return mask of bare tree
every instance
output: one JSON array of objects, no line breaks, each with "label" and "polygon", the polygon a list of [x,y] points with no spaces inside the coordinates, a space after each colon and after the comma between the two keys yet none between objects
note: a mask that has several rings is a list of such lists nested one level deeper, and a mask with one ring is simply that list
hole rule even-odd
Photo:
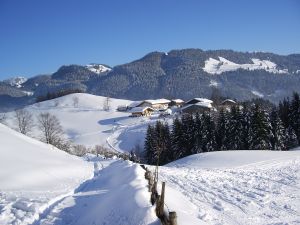
[{"label": "bare tree", "polygon": [[31,131],[34,125],[32,114],[28,111],[24,109],[19,109],[15,111],[15,120],[18,127],[19,132],[26,135],[27,134]]},{"label": "bare tree", "polygon": [[73,145],[72,152],[72,154],[79,156],[80,156],[80,157],[85,155],[89,151],[88,148],[83,145]]},{"label": "bare tree", "polygon": [[67,151],[68,151],[70,146],[68,142],[64,139],[64,133],[59,121],[56,116],[52,115],[49,113],[40,113],[38,117],[38,125],[42,133],[42,140],[47,143],[53,145],[62,150]]},{"label": "bare tree", "polygon": [[111,101],[110,97],[106,97],[104,100],[103,105],[103,110],[108,111],[109,111],[110,107],[110,101]]},{"label": "bare tree", "polygon": [[74,107],[78,107],[79,101],[79,100],[78,96],[74,96],[72,99],[73,101],[73,105]]}]

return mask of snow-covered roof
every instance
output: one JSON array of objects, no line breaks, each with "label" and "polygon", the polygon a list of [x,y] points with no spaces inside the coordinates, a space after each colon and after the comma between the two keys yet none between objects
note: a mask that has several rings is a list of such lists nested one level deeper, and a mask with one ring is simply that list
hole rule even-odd
[{"label": "snow-covered roof", "polygon": [[135,101],[130,104],[128,106],[132,108],[137,106],[141,104],[143,102],[141,101]]},{"label": "snow-covered roof", "polygon": [[199,106],[205,108],[210,108],[211,110],[212,106],[210,102],[199,102],[194,104],[189,104],[181,108],[183,110],[193,106]]},{"label": "snow-covered roof", "polygon": [[180,103],[184,103],[185,102],[181,99],[172,99],[172,102]]},{"label": "snow-covered roof", "polygon": [[233,100],[229,99],[225,99],[221,104],[223,104],[227,102],[234,103],[232,104],[236,104],[237,103]]},{"label": "snow-covered roof", "polygon": [[153,105],[154,104],[167,104],[171,102],[170,100],[166,99],[157,99],[153,100],[150,99],[143,101],[149,103]]},{"label": "snow-covered roof", "polygon": [[192,101],[195,100],[199,102],[206,102],[211,104],[214,102],[212,100],[204,98],[192,98],[194,99],[190,99],[190,100],[186,102],[187,104]]},{"label": "snow-covered roof", "polygon": [[131,113],[143,113],[145,110],[150,109],[152,111],[153,111],[155,110],[150,107],[136,107],[130,110]]}]

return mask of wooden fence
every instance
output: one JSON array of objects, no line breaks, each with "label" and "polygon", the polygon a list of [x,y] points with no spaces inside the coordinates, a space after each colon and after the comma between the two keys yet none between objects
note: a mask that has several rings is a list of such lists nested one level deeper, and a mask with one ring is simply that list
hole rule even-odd
[{"label": "wooden fence", "polygon": [[161,193],[159,196],[157,189],[157,179],[154,179],[153,173],[147,168],[143,165],[141,165],[143,169],[145,169],[146,170],[145,175],[145,179],[148,180],[148,191],[152,193],[151,194],[150,201],[152,205],[156,205],[155,211],[157,216],[160,220],[163,225],[177,225],[177,217],[176,212],[172,211],[167,213],[164,209],[165,203],[165,182],[162,182],[162,186]]}]

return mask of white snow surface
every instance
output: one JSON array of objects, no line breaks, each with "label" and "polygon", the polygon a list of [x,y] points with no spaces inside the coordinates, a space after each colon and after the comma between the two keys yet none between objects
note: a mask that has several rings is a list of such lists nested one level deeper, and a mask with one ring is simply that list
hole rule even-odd
[{"label": "white snow surface", "polygon": [[15,87],[20,88],[23,86],[21,85],[27,81],[27,78],[20,76],[17,77],[9,78],[10,79],[3,80],[3,82]]},{"label": "white snow surface", "polygon": [[45,209],[51,202],[72,191],[81,183],[87,179],[91,178],[93,174],[93,165],[84,161],[78,157],[72,156],[54,147],[40,142],[36,140],[21,134],[1,124],[0,125],[0,216],[0,224],[31,224],[34,220],[38,218],[39,213]]},{"label": "white snow surface", "polygon": [[285,74],[289,71],[285,70],[278,69],[276,64],[268,60],[264,60],[256,59],[255,58],[251,59],[253,63],[251,64],[238,64],[228,60],[222,57],[217,57],[220,59],[209,58],[209,59],[205,61],[205,65],[203,68],[204,71],[211,74],[221,74],[225,72],[239,70],[237,69],[252,70],[266,70],[267,72],[279,74]]},{"label": "white snow surface", "polygon": [[117,225],[143,225],[150,224],[159,225],[154,209],[149,200],[150,196],[147,187],[147,182],[144,178],[144,171],[139,165],[126,161],[115,159],[106,160],[102,157],[96,157],[92,155],[85,156],[85,160],[68,154],[53,147],[18,133],[5,126],[0,124],[0,205],[0,225],[19,224],[48,225],[52,224],[59,225],[71,224],[76,225],[112,224]]},{"label": "white snow surface", "polygon": [[[51,114],[55,115],[59,120],[68,137],[72,142],[88,146],[103,145],[109,148],[108,138],[114,134],[115,130],[130,124],[139,123],[140,118],[132,118],[128,116],[132,114],[128,112],[119,112],[116,110],[119,105],[130,105],[132,102],[128,100],[115,99],[111,98],[109,101],[110,109],[107,111],[103,110],[103,105],[106,100],[106,97],[92,95],[90,94],[79,93],[65,96],[55,99],[34,104],[25,108],[32,113],[36,121],[37,116],[41,113],[49,112]],[[14,116],[14,112],[7,113],[7,124],[9,127],[16,128]],[[30,135],[39,139],[41,134],[36,126]],[[73,101],[74,98],[78,98],[78,105],[74,106]],[[129,152],[131,146],[127,147]]]},{"label": "white snow surface", "polygon": [[93,72],[98,74],[109,71],[112,69],[101,64],[88,64],[87,66],[86,64],[86,68]]},{"label": "white snow surface", "polygon": [[261,225],[264,224],[300,224],[300,150],[284,152],[276,151],[233,151],[215,152],[192,155],[159,168],[159,179],[166,182],[166,203],[168,210],[177,212],[178,220],[178,224],[187,224],[191,225],[198,224],[225,224]]},{"label": "white snow surface", "polygon": [[94,178],[81,185],[81,187],[72,195],[66,197],[56,204],[46,213],[43,216],[36,224],[51,225],[49,224],[62,225],[68,224],[77,225],[92,225],[96,224],[119,225],[147,225],[149,224],[156,225],[160,224],[156,217],[154,208],[149,201],[150,195],[147,189],[147,182],[144,177],[144,171],[139,165],[126,161],[116,161],[98,172]]}]

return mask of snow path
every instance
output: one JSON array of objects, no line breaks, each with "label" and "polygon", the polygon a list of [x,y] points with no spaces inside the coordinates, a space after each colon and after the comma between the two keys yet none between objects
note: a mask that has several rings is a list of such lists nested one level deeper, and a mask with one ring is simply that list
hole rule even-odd
[{"label": "snow path", "polygon": [[47,211],[34,225],[63,225],[67,224],[78,225],[83,224],[87,225],[92,224],[136,225],[149,224],[159,224],[155,215],[154,210],[149,201],[149,194],[147,191],[147,183],[144,177],[144,172],[140,166],[127,161],[115,161],[103,169],[96,173],[94,178],[85,182],[71,195],[66,197],[52,205]]},{"label": "snow path", "polygon": [[[191,224],[231,224],[238,224],[242,225],[249,224],[300,224],[300,154],[291,154],[290,158],[283,155],[283,158],[272,159],[230,168],[197,168],[173,166],[160,168],[160,180],[167,182],[167,190],[171,191],[173,199],[177,192],[178,197],[182,194],[187,200],[195,206],[194,211],[189,213],[199,220]],[[170,208],[177,211],[179,215],[179,225],[180,223],[180,213],[185,210],[186,206],[177,206],[174,208],[173,200],[167,195],[167,203]]]}]

